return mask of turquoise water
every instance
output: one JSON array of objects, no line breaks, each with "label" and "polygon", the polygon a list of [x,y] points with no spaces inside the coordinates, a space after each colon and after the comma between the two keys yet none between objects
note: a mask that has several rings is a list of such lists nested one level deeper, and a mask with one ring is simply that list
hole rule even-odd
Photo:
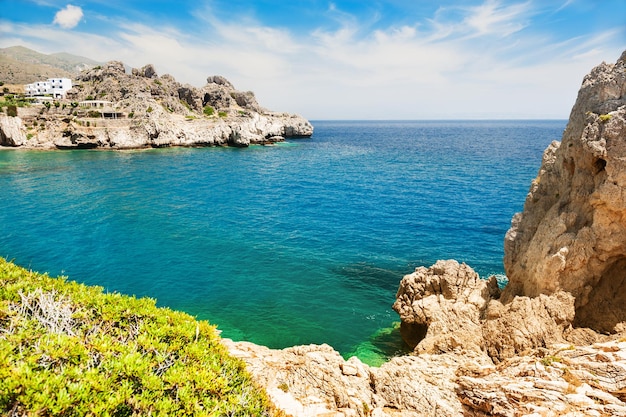
[{"label": "turquoise water", "polygon": [[521,210],[531,180],[536,175],[543,151],[552,140],[560,138],[566,121],[493,121],[339,122],[319,121],[313,137],[269,147],[234,148],[180,148],[134,151],[77,151],[47,152],[14,150],[0,151],[0,188],[3,194],[0,215],[0,255],[27,267],[53,275],[64,274],[77,281],[103,286],[106,290],[156,298],[158,304],[185,311],[218,325],[224,336],[276,347],[310,343],[328,343],[345,355],[356,353],[371,363],[402,348],[393,324],[399,320],[391,308],[400,278],[418,266],[449,258],[466,262],[484,276],[502,274],[503,238],[513,214]]}]

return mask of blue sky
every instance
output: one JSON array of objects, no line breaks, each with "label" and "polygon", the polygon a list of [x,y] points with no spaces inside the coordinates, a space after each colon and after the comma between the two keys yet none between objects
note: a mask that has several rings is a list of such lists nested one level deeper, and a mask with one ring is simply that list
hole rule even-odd
[{"label": "blue sky", "polygon": [[626,0],[467,0],[432,1],[418,0],[339,1],[217,0],[71,0],[0,0],[0,47],[22,45],[44,53],[67,52],[101,61],[120,60],[133,67],[154,64],[159,74],[170,73],[181,82],[202,87],[208,75],[222,74],[239,89],[254,91],[261,105],[273,110],[299,113],[310,119],[404,119],[567,118],[585,74],[602,61],[615,62],[626,46]]}]

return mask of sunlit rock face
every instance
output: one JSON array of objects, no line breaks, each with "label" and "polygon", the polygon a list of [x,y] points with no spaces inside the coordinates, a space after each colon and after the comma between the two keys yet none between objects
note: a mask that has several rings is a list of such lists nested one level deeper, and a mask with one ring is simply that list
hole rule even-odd
[{"label": "sunlit rock face", "polygon": [[626,51],[615,64],[602,64],[592,70],[584,79],[561,142],[553,142],[545,152],[539,174],[533,181],[522,213],[515,216],[505,239],[505,268],[509,282],[501,301],[508,302],[516,295],[535,297],[541,294],[552,294],[558,291],[568,292],[575,297],[575,326],[592,328],[601,332],[621,331],[626,317]]}]

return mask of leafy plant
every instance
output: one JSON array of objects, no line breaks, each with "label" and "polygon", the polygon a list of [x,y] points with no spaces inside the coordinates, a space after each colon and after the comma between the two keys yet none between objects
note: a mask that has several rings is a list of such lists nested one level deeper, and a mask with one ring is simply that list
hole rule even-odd
[{"label": "leafy plant", "polygon": [[0,257],[0,415],[75,416],[141,416],[267,416],[271,413],[266,394],[254,386],[242,362],[229,356],[214,328],[207,321],[196,321],[192,316],[165,308],[157,308],[153,299],[129,297],[115,293],[103,293],[101,288],[87,286],[23,269]]},{"label": "leafy plant", "polygon": [[154,109],[150,106],[149,106],[146,111],[147,113],[151,113],[153,110]]},{"label": "leafy plant", "polygon": [[12,104],[7,106],[7,115],[11,117],[17,117],[18,114],[16,105],[15,105]]},{"label": "leafy plant", "polygon": [[605,122],[609,121],[611,118],[612,117],[611,114],[602,114],[600,115],[599,116],[599,120],[604,123]]},{"label": "leafy plant", "polygon": [[218,114],[219,117],[227,117],[227,112],[223,111],[219,111]]}]

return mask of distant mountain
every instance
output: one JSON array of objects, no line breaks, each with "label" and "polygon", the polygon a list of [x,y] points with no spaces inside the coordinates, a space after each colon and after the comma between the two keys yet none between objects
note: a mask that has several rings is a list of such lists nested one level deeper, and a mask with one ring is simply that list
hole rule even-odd
[{"label": "distant mountain", "polygon": [[51,54],[43,54],[33,50],[20,46],[15,46],[6,48],[0,48],[0,80],[7,84],[24,84],[53,77],[64,77],[71,78],[78,74],[81,70],[92,68],[101,64],[98,62],[85,57],[73,55],[64,52]]}]

